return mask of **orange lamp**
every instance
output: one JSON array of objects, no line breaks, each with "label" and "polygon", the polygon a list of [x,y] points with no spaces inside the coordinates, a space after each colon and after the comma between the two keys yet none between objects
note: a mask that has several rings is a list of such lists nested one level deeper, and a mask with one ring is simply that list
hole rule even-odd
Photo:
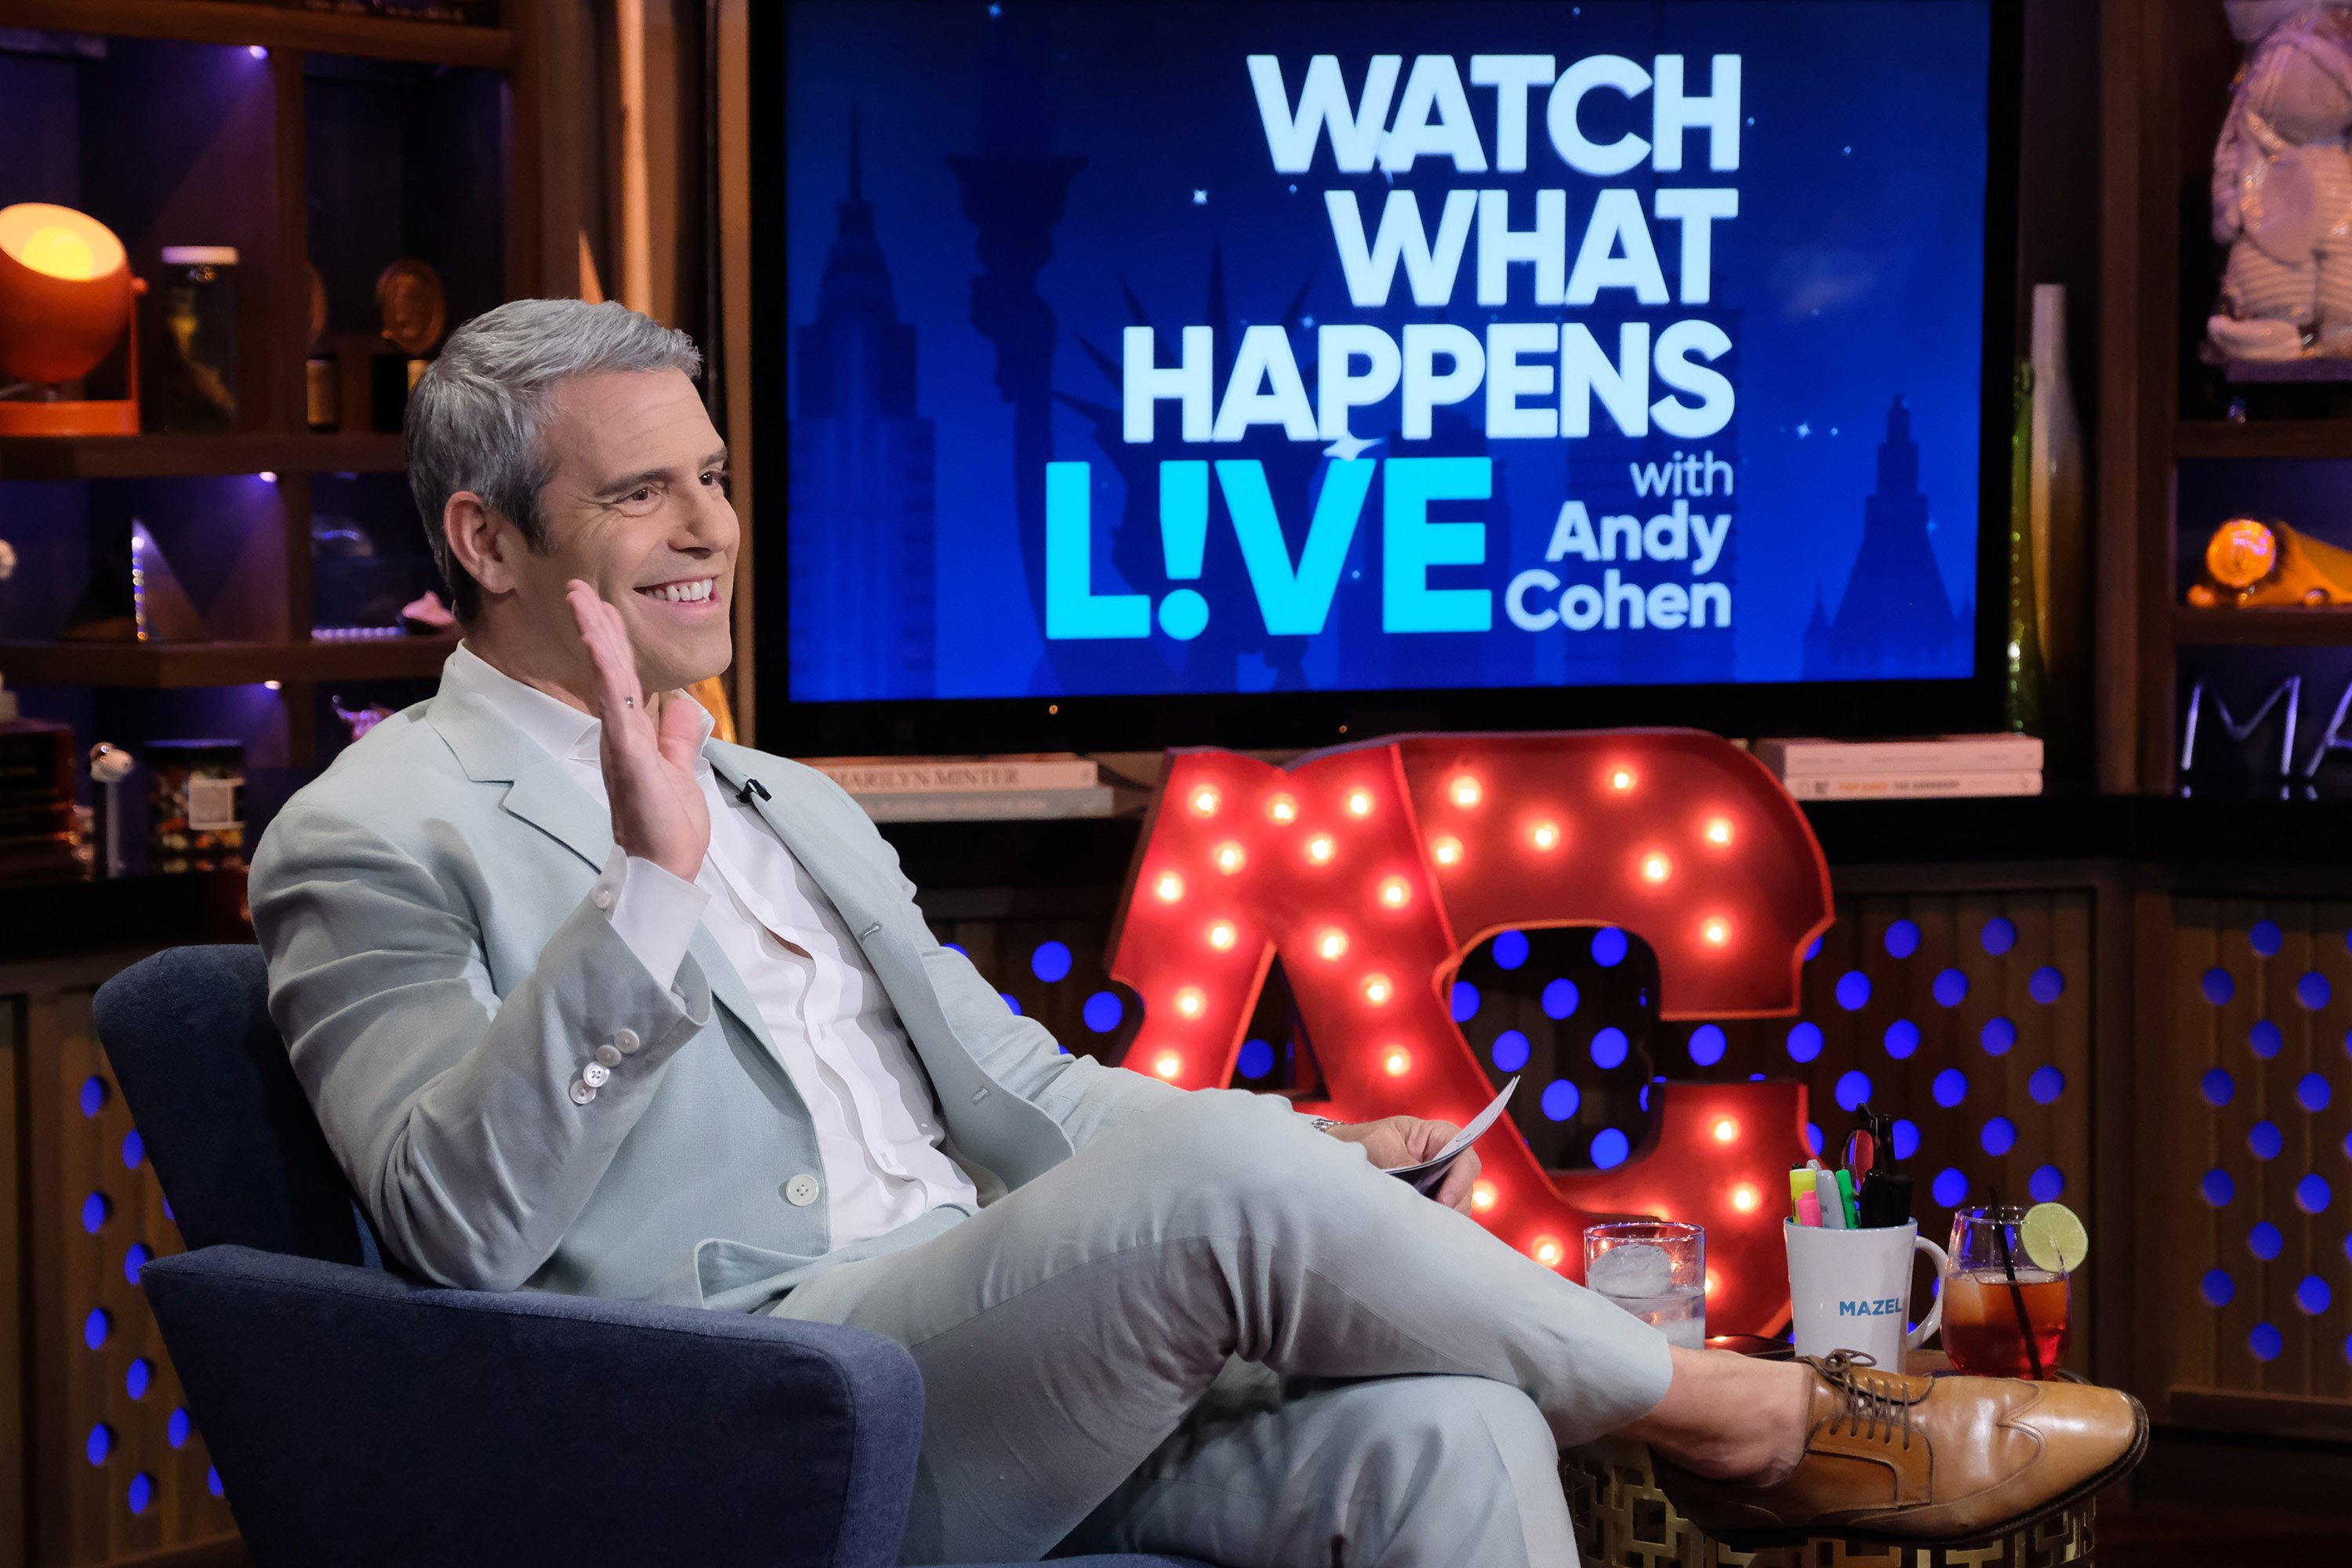
[{"label": "orange lamp", "polygon": [[[74,380],[94,369],[123,338],[133,316],[133,296],[144,287],[131,277],[124,247],[107,226],[73,209],[50,204],[25,203],[0,208],[0,379],[49,384]],[[126,435],[139,432],[136,340],[130,350],[127,397],[118,400],[24,401],[0,398],[0,435]]]}]

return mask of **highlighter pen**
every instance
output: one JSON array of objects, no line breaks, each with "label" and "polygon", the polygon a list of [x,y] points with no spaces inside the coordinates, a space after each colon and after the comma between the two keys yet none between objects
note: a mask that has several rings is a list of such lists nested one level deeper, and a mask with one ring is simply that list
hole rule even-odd
[{"label": "highlighter pen", "polygon": [[1827,1170],[1819,1170],[1814,1173],[1817,1200],[1821,1213],[1821,1225],[1828,1229],[1846,1229],[1845,1216],[1840,1193],[1834,1179]]},{"label": "highlighter pen", "polygon": [[1839,1168],[1834,1174],[1839,1191],[1841,1211],[1845,1220],[1845,1228],[1859,1228],[1860,1222],[1852,1173],[1844,1168]]},{"label": "highlighter pen", "polygon": [[1796,1219],[1801,1226],[1818,1226],[1820,1223],[1818,1201],[1814,1194],[1811,1170],[1800,1167],[1790,1173],[1790,1189]]}]

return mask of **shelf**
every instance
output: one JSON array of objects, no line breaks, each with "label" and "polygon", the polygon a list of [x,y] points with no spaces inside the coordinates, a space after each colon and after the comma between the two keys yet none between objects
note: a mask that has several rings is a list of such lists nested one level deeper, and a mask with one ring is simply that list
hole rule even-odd
[{"label": "shelf", "polygon": [[465,67],[511,69],[517,58],[514,36],[505,29],[332,14],[230,0],[0,0],[0,26],[164,39],[228,46],[254,46]]},{"label": "shelf", "polygon": [[453,637],[408,637],[398,638],[277,644],[226,642],[184,644],[0,642],[0,675],[10,684],[65,684],[156,689],[252,684],[268,680],[323,681],[426,678],[436,676],[456,643]]},{"label": "shelf", "polygon": [[55,480],[217,476],[246,474],[342,472],[397,473],[405,471],[404,441],[399,434],[286,435],[257,432],[208,435],[145,435],[124,437],[0,437],[0,479]]},{"label": "shelf", "polygon": [[2189,645],[2302,646],[2352,646],[2352,608],[2196,608],[2179,607],[2172,612],[2175,642]]},{"label": "shelf", "polygon": [[2352,459],[2352,418],[2338,420],[2284,420],[2237,423],[2217,420],[2181,421],[2176,428],[2176,455],[2181,458],[2285,458]]}]

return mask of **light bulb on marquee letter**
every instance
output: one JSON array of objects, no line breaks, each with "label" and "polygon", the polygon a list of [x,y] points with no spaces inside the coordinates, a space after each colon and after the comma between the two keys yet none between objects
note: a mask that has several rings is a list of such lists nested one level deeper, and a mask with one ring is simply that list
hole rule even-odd
[{"label": "light bulb on marquee letter", "polygon": [[1557,1237],[1547,1235],[1537,1237],[1528,1251],[1534,1259],[1547,1268],[1557,1268],[1565,1257],[1565,1248]]},{"label": "light bulb on marquee letter", "polygon": [[1318,938],[1316,947],[1318,955],[1328,961],[1334,961],[1344,955],[1348,949],[1349,943],[1346,934],[1335,928],[1324,931]]},{"label": "light bulb on marquee letter", "polygon": [[1643,858],[1641,863],[1641,873],[1644,879],[1654,884],[1665,881],[1671,873],[1671,864],[1663,854],[1653,853]]},{"label": "light bulb on marquee letter", "polygon": [[[1658,960],[1652,1005],[1661,1024],[1789,1015],[1798,1007],[1802,953],[1832,919],[1828,875],[1804,814],[1754,756],[1702,732],[1666,730],[1593,734],[1429,735],[1355,743],[1279,767],[1210,748],[1171,752],[1108,950],[1108,973],[1149,1001],[1125,1059],[1185,1089],[1227,1085],[1267,975],[1279,964],[1320,1066],[1328,1115],[1444,1114],[1485,1102],[1495,1084],[1448,1005],[1457,971],[1495,931],[1542,926],[1616,927],[1645,940]],[[1469,1215],[1573,1280],[1582,1277],[1582,1229],[1608,1214],[1651,1213],[1704,1226],[1718,1268],[1707,1317],[1717,1331],[1773,1334],[1789,1321],[1784,1248],[1773,1192],[1809,1155],[1804,1084],[1769,1080],[1656,1084],[1630,1157],[1609,1170],[1548,1171],[1511,1129],[1481,1141]],[[1321,943],[1336,931],[1346,945],[1326,959]],[[1159,896],[1168,875],[1181,884],[1178,900]],[[1297,852],[1275,852],[1296,826]],[[1643,875],[1653,855],[1666,876]]]},{"label": "light bulb on marquee letter", "polygon": [[1164,902],[1173,902],[1181,899],[1185,888],[1181,877],[1171,871],[1160,875],[1155,885],[1156,895]]},{"label": "light bulb on marquee letter", "polygon": [[1220,802],[1219,792],[1213,786],[1204,785],[1194,791],[1191,798],[1192,808],[1199,815],[1205,817],[1215,814]]}]

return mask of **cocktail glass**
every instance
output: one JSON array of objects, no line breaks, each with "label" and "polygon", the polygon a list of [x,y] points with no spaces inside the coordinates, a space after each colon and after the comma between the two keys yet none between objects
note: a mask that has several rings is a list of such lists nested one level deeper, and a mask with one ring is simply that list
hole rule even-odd
[{"label": "cocktail glass", "polygon": [[1956,1369],[1969,1374],[2044,1379],[2055,1376],[2063,1356],[2069,1333],[2070,1279],[2066,1272],[2040,1268],[2025,1256],[2018,1227],[2027,1211],[2013,1205],[1978,1205],[1955,1211],[1949,1248],[1950,1265],[1943,1292],[1942,1342]]},{"label": "cocktail glass", "polygon": [[1699,1226],[1673,1221],[1640,1220],[1599,1224],[1584,1230],[1585,1279],[1588,1288],[1660,1331],[1671,1344],[1697,1350],[1705,1346],[1705,1234]]}]

